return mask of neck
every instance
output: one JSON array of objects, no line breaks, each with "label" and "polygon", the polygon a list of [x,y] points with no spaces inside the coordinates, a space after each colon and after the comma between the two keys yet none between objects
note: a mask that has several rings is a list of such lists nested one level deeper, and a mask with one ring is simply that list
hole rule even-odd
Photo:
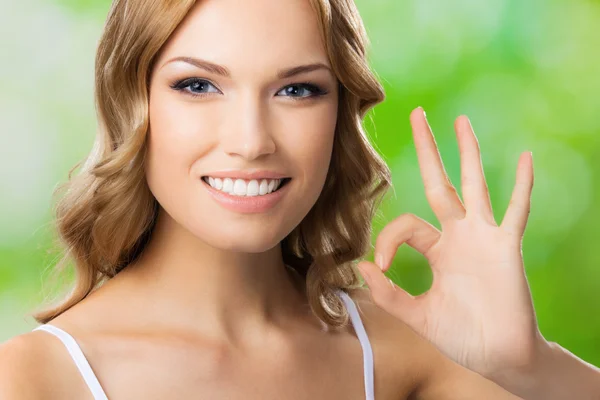
[{"label": "neck", "polygon": [[254,253],[228,251],[210,246],[180,226],[162,210],[149,242],[140,257],[112,279],[120,280],[132,302],[130,306],[136,309],[135,302],[139,300],[139,308],[135,311],[166,327],[198,331],[233,343],[254,333],[263,336],[265,329],[307,314],[308,308],[303,279],[283,262],[280,244],[264,252]]}]

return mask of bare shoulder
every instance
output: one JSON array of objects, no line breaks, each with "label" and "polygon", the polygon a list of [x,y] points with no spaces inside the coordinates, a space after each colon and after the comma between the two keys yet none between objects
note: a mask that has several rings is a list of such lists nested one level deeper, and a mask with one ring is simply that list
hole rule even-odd
[{"label": "bare shoulder", "polygon": [[44,387],[47,382],[47,377],[52,368],[47,368],[50,357],[48,357],[49,350],[54,344],[38,332],[29,332],[12,338],[0,345],[0,383],[0,399],[40,399],[44,397]]},{"label": "bare shoulder", "polygon": [[445,356],[431,343],[402,321],[373,303],[368,287],[348,291],[358,308],[373,348],[375,369],[376,392],[385,392],[381,399],[458,399],[517,399],[519,398],[507,392],[499,386],[476,373],[461,366]]},{"label": "bare shoulder", "polygon": [[81,394],[81,384],[84,380],[78,376],[78,372],[63,344],[55,337],[45,332],[39,331],[32,331],[14,337],[0,344],[0,398],[4,400],[56,399],[72,399]]}]

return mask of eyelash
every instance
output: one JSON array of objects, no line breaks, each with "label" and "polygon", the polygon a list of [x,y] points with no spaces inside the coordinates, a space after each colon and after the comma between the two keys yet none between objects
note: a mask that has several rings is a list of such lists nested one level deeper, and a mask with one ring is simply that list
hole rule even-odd
[{"label": "eyelash", "polygon": [[[298,87],[305,88],[313,92],[312,94],[307,96],[282,96],[285,97],[289,97],[296,101],[312,100],[329,93],[313,82],[307,81],[289,84],[278,91],[278,93],[282,90],[289,87]],[[215,93],[216,92],[198,93],[194,93],[185,89],[196,83],[207,83],[215,87],[211,82],[205,79],[195,78],[187,78],[175,82],[170,85],[171,88],[182,93],[196,98],[205,97],[211,93]]]}]

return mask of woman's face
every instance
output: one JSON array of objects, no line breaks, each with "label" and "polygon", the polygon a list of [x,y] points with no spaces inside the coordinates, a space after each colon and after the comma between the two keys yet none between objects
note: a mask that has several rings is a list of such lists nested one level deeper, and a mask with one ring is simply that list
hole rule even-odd
[{"label": "woman's face", "polygon": [[[252,0],[202,0],[197,3],[163,49],[152,72],[149,109],[150,123],[146,171],[149,187],[173,224],[167,226],[182,227],[213,247],[244,252],[261,252],[274,247],[299,224],[315,203],[324,185],[331,157],[338,104],[337,80],[330,69],[330,64],[322,42],[316,16],[308,0]],[[275,184],[264,171],[270,171],[292,179],[274,193],[265,194]],[[231,181],[216,178],[224,171],[231,171]],[[296,70],[292,68],[314,64],[323,66]],[[243,174],[257,172],[255,183]],[[231,183],[234,194],[223,193]],[[208,176],[216,189],[202,179]]]}]

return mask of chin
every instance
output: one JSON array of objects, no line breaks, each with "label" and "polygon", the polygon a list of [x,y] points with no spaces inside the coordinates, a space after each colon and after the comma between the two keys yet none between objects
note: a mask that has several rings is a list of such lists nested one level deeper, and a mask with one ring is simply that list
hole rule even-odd
[{"label": "chin", "polygon": [[273,221],[269,224],[264,222],[239,221],[237,222],[231,222],[218,224],[206,223],[192,227],[187,228],[195,237],[213,247],[234,252],[257,253],[265,252],[277,246],[286,237],[289,232],[283,231],[281,225]]}]

